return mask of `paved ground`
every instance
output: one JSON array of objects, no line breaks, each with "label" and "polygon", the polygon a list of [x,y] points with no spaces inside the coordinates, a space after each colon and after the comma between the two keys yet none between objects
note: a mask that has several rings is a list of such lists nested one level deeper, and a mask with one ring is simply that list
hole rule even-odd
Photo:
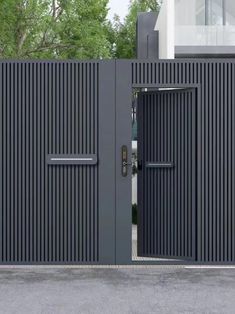
[{"label": "paved ground", "polygon": [[0,313],[31,313],[67,313],[100,313],[105,314],[118,313],[122,314],[127,313],[182,313],[235,313],[235,269],[215,269],[211,270],[174,268],[164,267],[148,268],[118,268],[114,269],[108,268],[104,269],[100,268],[87,269],[71,268],[48,268],[0,269]]},{"label": "paved ground", "polygon": [[[135,261],[165,261],[168,259],[159,258],[143,257],[139,257],[137,254],[137,225],[132,225],[132,260]],[[172,262],[172,259],[171,260]]]},{"label": "paved ground", "polygon": [[160,260],[158,261],[162,260],[163,261],[164,259],[149,258],[149,257],[147,258],[143,257],[139,257],[137,254],[137,225],[132,225],[132,260],[135,261],[149,261]]}]

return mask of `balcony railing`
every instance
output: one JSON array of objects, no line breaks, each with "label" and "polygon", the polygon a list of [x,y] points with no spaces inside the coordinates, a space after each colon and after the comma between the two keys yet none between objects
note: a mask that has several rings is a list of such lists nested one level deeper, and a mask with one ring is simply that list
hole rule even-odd
[{"label": "balcony railing", "polygon": [[176,29],[175,38],[175,45],[178,46],[235,46],[235,26],[176,26],[175,31]]}]

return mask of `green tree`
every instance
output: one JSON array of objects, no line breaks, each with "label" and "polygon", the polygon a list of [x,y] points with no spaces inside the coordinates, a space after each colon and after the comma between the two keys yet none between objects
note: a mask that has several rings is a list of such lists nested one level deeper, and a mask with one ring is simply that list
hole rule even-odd
[{"label": "green tree", "polygon": [[106,18],[108,11],[107,6],[108,0],[8,0],[0,0],[0,58],[60,58],[69,59],[76,58],[80,59],[89,58],[106,58],[110,56],[111,50],[111,45],[107,37],[107,23]]},{"label": "green tree", "polygon": [[159,12],[159,4],[157,0],[131,0],[130,2],[128,15],[126,17],[123,24],[118,16],[115,16],[113,24],[112,34],[111,38],[114,39],[109,41],[115,46],[115,48],[112,55],[116,58],[134,58],[136,53],[136,24],[137,16],[139,12],[149,12],[154,11]]}]

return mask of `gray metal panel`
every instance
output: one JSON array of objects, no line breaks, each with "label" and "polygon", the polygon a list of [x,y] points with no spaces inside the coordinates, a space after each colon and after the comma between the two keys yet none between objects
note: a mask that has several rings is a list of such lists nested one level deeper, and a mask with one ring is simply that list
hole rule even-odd
[{"label": "gray metal panel", "polygon": [[116,264],[127,264],[131,262],[131,227],[132,223],[131,218],[131,186],[132,170],[130,165],[128,168],[128,175],[124,177],[122,175],[122,162],[121,153],[123,145],[127,146],[128,152],[128,161],[131,162],[132,146],[131,147],[132,122],[132,116],[131,118],[132,109],[131,70],[131,64],[129,61],[117,60],[116,63],[116,137]]},{"label": "gray metal panel", "polygon": [[138,13],[137,22],[137,58],[140,59],[158,58],[159,56],[159,47],[158,43],[159,39],[159,35],[157,31],[154,31],[158,15],[158,13],[156,12],[146,12],[142,13]]},{"label": "gray metal panel", "polygon": [[[2,61],[0,65],[0,99],[1,105],[0,160],[1,164],[0,191],[0,263],[100,263],[105,253],[105,243],[99,242],[104,232],[100,228],[100,220],[105,206],[112,204],[110,210],[115,216],[113,202],[101,202],[99,188],[100,176],[105,172],[104,166],[92,165],[47,165],[47,155],[86,155],[99,156],[101,165],[108,161],[100,153],[100,145],[110,145],[114,140],[114,133],[108,123],[104,134],[100,122],[99,110],[107,108],[107,105],[100,104],[100,85],[104,94],[104,88],[99,74],[105,63],[93,61],[89,62],[64,62]],[[114,87],[111,92],[105,95],[107,104],[114,104]],[[110,178],[104,177],[109,185],[114,187],[114,173]],[[110,155],[112,166],[114,163],[114,147]],[[109,252],[110,264],[114,259],[114,249],[113,254]],[[109,221],[110,228],[114,229],[114,219]],[[110,141],[105,141],[105,135],[110,132]],[[114,122],[114,112],[110,112],[110,119]],[[111,238],[110,233],[106,232],[106,236]]]},{"label": "gray metal panel", "polygon": [[142,170],[139,169],[139,176],[138,180],[140,197],[138,201],[139,206],[138,227],[138,240],[142,244],[138,246],[138,255],[143,256],[149,256],[174,258],[195,259],[195,238],[192,227],[196,223],[195,216],[195,200],[196,190],[192,188],[196,181],[196,156],[195,152],[196,140],[196,133],[195,126],[196,116],[195,93],[194,89],[170,91],[149,92],[140,94],[138,106],[142,106],[138,119],[140,131],[138,139],[139,147],[138,159],[142,166]]},{"label": "gray metal panel", "polygon": [[100,234],[99,239],[102,250],[100,253],[100,263],[105,264],[115,264],[115,252],[116,246],[115,239],[115,221],[116,191],[115,192],[116,184],[116,178],[115,167],[116,163],[115,148],[115,119],[116,115],[115,108],[115,84],[116,80],[115,73],[115,61],[106,62],[104,61],[100,63],[99,83],[99,127],[98,131],[100,140],[99,147],[99,173],[98,171],[99,179],[99,226]]},{"label": "gray metal panel", "polygon": [[235,183],[234,168],[235,152],[235,132],[234,128],[235,114],[234,104],[235,64],[235,59],[213,59],[207,60],[197,59],[179,60],[141,61],[132,61],[132,87],[176,87],[197,86],[198,103],[197,108],[197,145],[196,149],[197,157],[197,198],[196,202],[197,206],[197,222],[196,226],[197,230],[197,260],[203,262],[235,262],[235,203],[234,199],[235,195],[234,191]]},{"label": "gray metal panel", "polygon": [[147,37],[147,58],[150,59],[158,59],[159,57],[159,31],[153,31],[149,33]]}]

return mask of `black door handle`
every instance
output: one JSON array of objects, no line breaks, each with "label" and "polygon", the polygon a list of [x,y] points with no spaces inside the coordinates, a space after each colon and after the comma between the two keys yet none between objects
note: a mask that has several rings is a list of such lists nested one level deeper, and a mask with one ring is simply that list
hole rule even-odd
[{"label": "black door handle", "polygon": [[166,168],[173,168],[175,166],[174,163],[168,162],[147,162],[146,165],[147,168],[161,168],[159,169]]},{"label": "black door handle", "polygon": [[126,145],[123,145],[121,151],[122,167],[122,176],[125,177],[128,175],[128,166],[132,166],[132,163],[130,162],[128,162],[128,149]]}]

